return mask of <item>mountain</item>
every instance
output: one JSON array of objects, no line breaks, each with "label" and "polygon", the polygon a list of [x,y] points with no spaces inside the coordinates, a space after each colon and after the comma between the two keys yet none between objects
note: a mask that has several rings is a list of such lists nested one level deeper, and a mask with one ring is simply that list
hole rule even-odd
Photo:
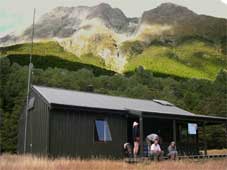
[{"label": "mountain", "polygon": [[[89,29],[97,24],[102,24],[106,27],[117,32],[128,32],[127,28],[129,27],[129,23],[132,19],[126,17],[120,9],[116,8],[112,8],[109,4],[102,3],[98,5],[91,7],[86,6],[70,7],[59,7],[55,8],[49,12],[40,17],[35,26],[35,36],[37,39],[48,38],[55,38],[53,37],[62,38],[66,38],[71,36],[80,30],[85,30]],[[18,40],[30,40],[31,36],[32,26],[29,26],[18,38]],[[8,37],[4,37],[2,40],[3,42]],[[91,21],[95,20],[96,23]]]},{"label": "mountain", "polygon": [[[63,38],[72,36],[73,34],[82,29],[88,29],[92,26],[88,22],[86,25],[86,21],[97,20],[97,22],[101,22],[103,24],[107,27],[116,31],[116,32],[120,32],[127,28],[129,22],[127,18],[121,10],[116,8],[113,8],[107,4],[103,3],[93,7],[82,6],[74,7],[58,7],[47,13],[42,16],[36,25],[36,37],[41,38],[50,38],[54,37]],[[31,32],[32,27],[28,27],[30,28],[26,29],[23,36],[29,37]]]},{"label": "mountain", "polygon": [[170,3],[164,3],[154,9],[144,12],[142,16],[141,21],[138,27],[139,33],[144,34],[152,33],[151,29],[152,30],[155,26],[159,28],[159,32],[156,33],[156,35],[164,34],[166,36],[182,37],[183,36],[199,36],[207,39],[216,40],[226,36],[227,19],[211,17],[212,16],[199,15],[185,7]]},{"label": "mountain", "polygon": [[[153,9],[144,12],[140,18],[128,18],[119,8],[113,8],[108,4],[103,3],[90,7],[86,6],[70,7],[58,7],[50,11],[39,18],[35,25],[35,42],[39,44],[44,42],[45,46],[49,42],[55,41],[56,48],[61,45],[64,55],[59,55],[64,59],[69,53],[81,62],[91,64],[121,73],[126,72],[130,72],[141,66],[150,71],[165,74],[189,78],[199,78],[214,79],[219,70],[225,68],[227,50],[226,33],[227,19],[201,15],[195,13],[189,9],[172,3],[165,3]],[[28,54],[29,50],[21,50],[22,48],[7,51],[3,46],[7,46],[17,44],[21,44],[29,42],[31,38],[32,27],[30,26],[18,35],[11,34],[0,39],[0,44],[3,48],[0,49],[0,54],[5,56],[15,54]],[[47,54],[38,50],[37,55],[43,55]],[[53,54],[52,50],[48,49],[48,54]],[[54,51],[54,56],[58,55]]]}]

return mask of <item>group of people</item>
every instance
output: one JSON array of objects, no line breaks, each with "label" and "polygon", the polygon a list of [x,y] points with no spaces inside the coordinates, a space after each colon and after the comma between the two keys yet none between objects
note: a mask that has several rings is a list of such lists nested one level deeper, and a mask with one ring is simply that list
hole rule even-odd
[{"label": "group of people", "polygon": [[[153,158],[158,161],[161,160],[164,154],[164,151],[161,149],[160,144],[160,137],[156,134],[152,133],[146,137],[146,140],[148,152],[148,157]],[[133,151],[130,143],[126,143],[124,144],[124,148],[125,154],[129,157],[137,157],[139,150],[140,140],[140,136],[139,123],[135,121],[134,123],[133,121],[133,135],[132,133],[133,139],[133,143],[134,141],[133,147]],[[167,155],[170,159],[175,160],[176,160],[177,154],[176,144],[173,140],[168,147],[168,153]]]}]

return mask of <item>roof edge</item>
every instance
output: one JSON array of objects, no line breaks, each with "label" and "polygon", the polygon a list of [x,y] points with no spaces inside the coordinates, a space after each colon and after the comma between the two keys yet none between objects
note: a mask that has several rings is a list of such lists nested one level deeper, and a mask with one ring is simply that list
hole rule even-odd
[{"label": "roof edge", "polygon": [[51,107],[51,103],[44,97],[46,96],[44,96],[40,93],[38,89],[35,88],[36,85],[32,85],[32,87],[31,88],[33,92],[34,92],[43,99],[43,101],[47,104],[50,109]]}]

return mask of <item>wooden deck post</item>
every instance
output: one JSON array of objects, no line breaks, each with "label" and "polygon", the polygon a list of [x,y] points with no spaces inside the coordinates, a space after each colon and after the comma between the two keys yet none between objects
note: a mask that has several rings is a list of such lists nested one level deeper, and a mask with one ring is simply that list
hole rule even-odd
[{"label": "wooden deck post", "polygon": [[139,125],[140,129],[140,156],[143,157],[144,155],[143,141],[143,117],[141,113],[139,120],[140,127]]},{"label": "wooden deck post", "polygon": [[226,142],[226,146],[225,146],[227,149],[227,120],[224,126],[225,126],[225,132]]},{"label": "wooden deck post", "polygon": [[[199,127],[197,127],[196,134],[196,143],[197,155],[199,155],[199,129],[198,131]],[[199,126],[198,122],[197,125]]]},{"label": "wooden deck post", "polygon": [[176,120],[173,120],[173,141],[177,142],[176,141],[177,139],[176,138]]},{"label": "wooden deck post", "polygon": [[207,145],[206,132],[206,128],[205,127],[206,123],[204,121],[203,124],[203,136],[204,150],[204,155],[207,156]]}]

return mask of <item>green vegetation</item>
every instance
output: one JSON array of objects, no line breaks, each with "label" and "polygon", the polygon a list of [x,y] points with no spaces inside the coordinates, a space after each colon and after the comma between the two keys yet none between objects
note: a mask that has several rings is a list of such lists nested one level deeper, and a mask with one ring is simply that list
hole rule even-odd
[{"label": "green vegetation", "polygon": [[97,66],[103,68],[105,68],[105,63],[103,59],[101,57],[95,56],[91,53],[87,54],[85,54],[80,57],[80,61],[83,63],[84,63]]},{"label": "green vegetation", "polygon": [[126,41],[125,43],[124,41],[120,47],[121,52],[125,55],[128,56],[132,56],[137,55],[142,53],[145,46],[145,44],[139,41]]},{"label": "green vegetation", "polygon": [[[51,56],[57,56],[60,58],[71,61],[75,62],[76,61],[80,61],[80,59],[78,57],[71,53],[65,51],[57,42],[51,41],[49,42],[34,43],[33,48],[33,53],[34,55]],[[9,55],[26,54],[30,54],[31,46],[31,44],[30,43],[26,43],[24,44],[19,44],[7,47],[0,48],[1,55],[5,55],[5,56]]]},{"label": "green vegetation", "polygon": [[[51,86],[77,90],[86,91],[89,85],[93,85],[96,93],[100,93],[121,96],[126,96],[134,98],[151,99],[156,98],[170,101],[178,106],[195,113],[209,115],[225,116],[227,113],[226,107],[227,93],[226,85],[227,77],[227,71],[220,70],[214,81],[194,79],[175,79],[170,77],[166,78],[156,77],[149,71],[140,68],[130,75],[126,76],[120,74],[104,75],[95,75],[92,70],[82,69],[75,71],[59,68],[52,68],[48,68],[38,69],[39,68],[34,69],[32,83],[38,85]],[[18,121],[24,106],[26,93],[27,78],[28,70],[27,66],[22,66],[16,63],[11,63],[7,57],[0,58],[0,75],[1,79],[0,84],[0,109],[2,113],[2,119],[1,136],[2,148],[4,152],[15,152],[16,148],[18,131]],[[218,126],[209,128],[208,139],[209,148],[221,148],[226,146],[224,135],[224,127]],[[214,136],[218,143],[213,143]]]},{"label": "green vegetation", "polygon": [[[218,41],[213,42],[203,38],[197,37],[183,37],[176,39],[172,37],[164,39],[159,37],[148,44],[144,42],[136,41],[125,41],[120,47],[120,51],[128,58],[128,62],[125,66],[125,73],[134,71],[137,67],[141,66],[147,70],[160,75],[168,75],[176,77],[204,79],[214,80],[218,72],[222,69],[227,69],[227,60],[225,47],[227,47],[226,42],[224,38]],[[54,67],[63,68],[74,71],[83,68],[91,69],[97,74],[101,74],[106,73],[111,75],[111,71],[108,71],[109,66],[105,65],[105,62],[102,58],[91,53],[82,55],[83,56],[78,57],[71,53],[66,51],[56,42],[51,41],[47,42],[35,43],[33,52],[34,54],[34,63],[35,67],[42,68]],[[9,57],[12,62],[16,62],[22,65],[27,65],[30,52],[30,44],[20,44],[12,46],[0,48],[0,55]]]},{"label": "green vegetation", "polygon": [[128,64],[126,66],[125,70],[132,71],[139,66],[143,66],[147,70],[149,70],[153,72],[157,72],[171,75],[186,78],[192,78],[207,79],[214,80],[217,74],[221,69],[225,69],[227,64],[227,60],[226,55],[223,54],[219,46],[206,41],[200,40],[187,40],[177,45],[172,45],[157,43],[153,44],[143,50],[142,54],[130,57]]},{"label": "green vegetation", "polygon": [[[80,58],[71,53],[67,52],[56,42],[46,42],[44,43],[35,43],[33,47],[33,63],[36,68],[41,68],[46,69],[44,68],[53,67],[64,68],[70,70],[75,71],[82,68],[86,68],[92,70],[94,70],[93,71],[95,75],[106,74],[111,74],[115,73],[111,71],[104,68],[104,61],[99,57],[97,57],[91,54],[87,54],[80,57]],[[0,48],[0,56],[5,56],[9,58],[11,62],[15,62],[21,65],[28,65],[29,61],[30,52],[31,46],[30,44],[20,44],[16,45],[2,48]]]}]

